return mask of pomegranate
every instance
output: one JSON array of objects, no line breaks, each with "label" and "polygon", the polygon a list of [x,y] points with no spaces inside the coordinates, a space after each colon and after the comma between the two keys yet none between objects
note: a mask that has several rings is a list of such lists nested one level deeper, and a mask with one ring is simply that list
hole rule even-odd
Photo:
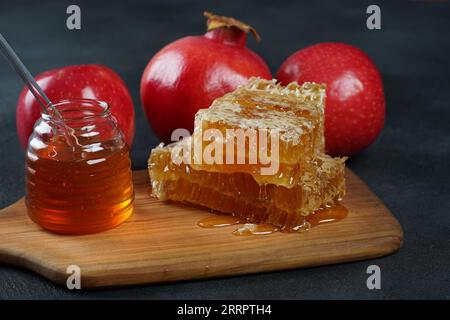
[{"label": "pomegranate", "polygon": [[213,100],[243,84],[252,76],[257,76],[268,79],[272,78],[270,71],[264,60],[246,46],[247,32],[252,33],[259,42],[260,38],[256,31],[250,26],[232,18],[219,16],[207,12],[203,14],[208,18],[206,34],[199,36],[188,36],[171,43],[159,51],[149,62],[142,76],[140,90],[143,107],[149,122],[157,136],[164,142],[170,142],[172,131],[180,127],[192,131],[193,127],[194,116],[198,109],[209,107]]}]

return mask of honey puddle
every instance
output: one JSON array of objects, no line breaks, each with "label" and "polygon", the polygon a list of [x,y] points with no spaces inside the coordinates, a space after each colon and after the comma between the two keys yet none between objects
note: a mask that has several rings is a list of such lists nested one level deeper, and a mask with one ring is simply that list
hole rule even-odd
[{"label": "honey puddle", "polygon": [[212,214],[212,215],[204,218],[200,220],[197,224],[201,227],[205,228],[209,228],[224,227],[243,223],[240,218],[228,215],[218,214]]},{"label": "honey puddle", "polygon": [[288,230],[283,230],[271,224],[259,224],[245,223],[245,221],[237,217],[221,214],[215,214],[201,219],[197,224],[199,226],[203,228],[211,228],[224,227],[241,224],[243,225],[233,231],[232,234],[238,236],[261,235],[268,235],[279,231],[286,232],[303,232],[308,230],[313,227],[324,224],[333,223],[337,222],[348,216],[348,209],[339,203],[337,205],[320,209],[314,213],[304,218],[304,223]]},{"label": "honey puddle", "polygon": [[233,231],[232,234],[238,236],[262,235],[267,235],[279,231],[279,228],[273,225],[269,224],[257,224],[247,223]]}]

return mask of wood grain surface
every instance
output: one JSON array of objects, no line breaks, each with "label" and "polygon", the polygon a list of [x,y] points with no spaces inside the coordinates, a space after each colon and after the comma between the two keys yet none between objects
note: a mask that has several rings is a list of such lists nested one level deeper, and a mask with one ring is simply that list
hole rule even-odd
[{"label": "wood grain surface", "polygon": [[81,268],[81,288],[92,288],[185,280],[253,273],[355,261],[388,255],[401,248],[403,237],[401,226],[384,205],[356,175],[347,169],[347,194],[342,203],[349,209],[349,216],[340,222],[317,226],[307,232],[294,234],[276,233],[269,235],[235,236],[231,233],[237,226],[208,229],[197,227],[197,221],[210,214],[208,209],[178,204],[162,202],[149,196],[149,182],[146,171],[136,171],[134,175],[136,197],[134,214],[128,221],[116,228],[99,234],[78,236],[59,235],[46,232],[29,220],[23,199],[0,211],[0,262],[27,268],[55,282],[65,285],[68,276],[66,272],[69,265],[76,265]]}]

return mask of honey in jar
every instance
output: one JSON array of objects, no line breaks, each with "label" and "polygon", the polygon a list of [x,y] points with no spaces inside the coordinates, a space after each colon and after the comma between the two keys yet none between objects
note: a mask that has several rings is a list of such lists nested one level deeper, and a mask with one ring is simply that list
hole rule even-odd
[{"label": "honey in jar", "polygon": [[114,227],[125,221],[132,214],[134,198],[131,165],[128,147],[114,117],[111,114],[107,103],[86,99],[75,99],[63,101],[54,105],[59,115],[43,114],[36,124],[30,138],[26,154],[26,203],[30,218],[43,228],[54,232],[68,234],[84,234],[100,232]]}]

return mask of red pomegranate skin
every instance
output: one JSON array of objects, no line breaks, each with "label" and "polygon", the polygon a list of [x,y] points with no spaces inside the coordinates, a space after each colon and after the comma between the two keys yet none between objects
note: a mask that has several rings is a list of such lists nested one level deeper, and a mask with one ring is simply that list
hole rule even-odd
[{"label": "red pomegranate skin", "polygon": [[299,50],[286,59],[278,71],[276,77],[284,84],[294,81],[301,83],[309,81],[327,84],[327,93],[325,113],[325,129],[326,149],[328,153],[334,156],[350,156],[356,154],[374,142],[383,128],[385,117],[385,99],[381,76],[372,60],[361,50],[353,46],[341,43],[321,43]]},{"label": "red pomegranate skin", "polygon": [[161,140],[167,143],[171,141],[172,132],[178,128],[185,128],[192,132],[195,114],[201,108],[206,108],[210,106],[213,100],[247,82],[250,77],[255,76],[268,79],[272,78],[269,68],[260,56],[245,46],[247,33],[235,28],[222,28],[210,31],[201,36],[188,36],[171,43],[159,51],[149,62],[143,74],[140,88],[142,104],[149,122],[155,133]]},{"label": "red pomegranate skin", "polygon": [[[76,98],[83,98],[100,100],[108,103],[112,114],[118,121],[118,125],[124,134],[127,144],[131,147],[135,131],[134,107],[133,102],[127,87],[119,75],[111,69],[102,65],[88,64],[90,65],[79,65],[71,66],[50,70],[39,74],[35,79],[42,88],[51,101],[55,103],[61,100]],[[20,142],[23,148],[26,148],[35,123],[40,116],[40,106],[28,88],[24,87],[19,97],[16,110],[16,127]]]}]

